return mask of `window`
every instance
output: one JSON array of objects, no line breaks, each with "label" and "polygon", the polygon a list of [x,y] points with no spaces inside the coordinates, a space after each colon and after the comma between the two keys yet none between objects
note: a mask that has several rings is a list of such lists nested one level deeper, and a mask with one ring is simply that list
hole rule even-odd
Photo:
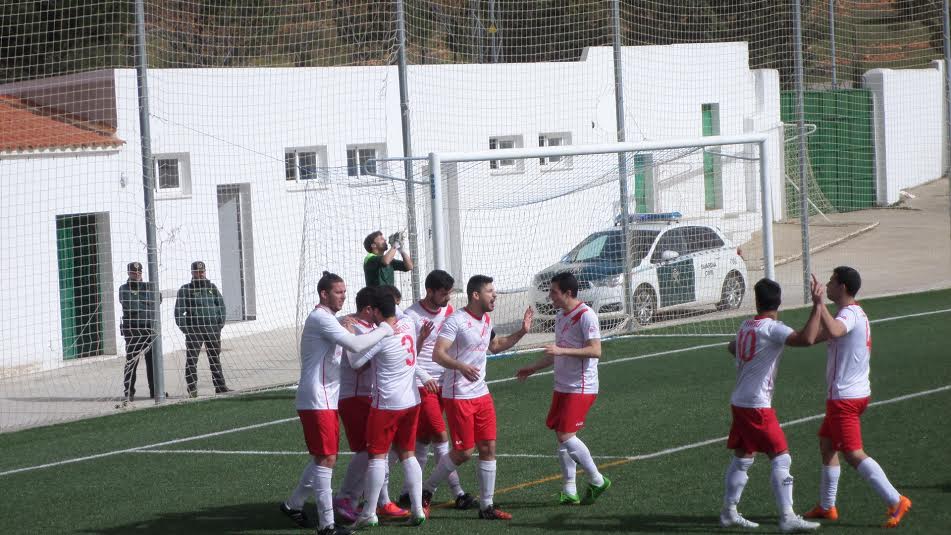
[{"label": "window", "polygon": [[189,156],[186,152],[177,154],[157,154],[153,156],[154,168],[154,179],[158,198],[173,198],[190,196],[191,192],[189,161]]},{"label": "window", "polygon": [[285,181],[292,182],[320,179],[327,179],[326,158],[326,147],[307,147],[305,148],[290,148],[285,150]]},{"label": "window", "polygon": [[676,228],[666,231],[660,238],[654,250],[651,261],[655,263],[663,262],[662,255],[664,251],[673,251],[682,256],[686,253],[686,249],[684,237],[684,228]]},{"label": "window", "polygon": [[[523,146],[521,136],[502,136],[498,137],[489,137],[489,150],[521,148]],[[523,168],[523,159],[505,159],[503,160],[490,160],[490,169],[501,171],[521,171]]]},{"label": "window", "polygon": [[348,176],[355,176],[370,175],[378,173],[379,164],[375,159],[383,157],[382,147],[376,146],[351,146],[347,148],[347,166]]},{"label": "window", "polygon": [[[719,147],[705,147],[703,154],[704,200],[704,210],[723,209],[722,188],[722,162],[719,153]],[[720,136],[720,124],[719,103],[702,104],[702,136]]]},{"label": "window", "polygon": [[[570,133],[564,132],[556,133],[540,134],[538,140],[538,147],[554,147],[571,145],[571,138]],[[544,165],[550,168],[565,169],[571,167],[571,156],[550,156],[539,158],[539,164],[545,169]]]}]

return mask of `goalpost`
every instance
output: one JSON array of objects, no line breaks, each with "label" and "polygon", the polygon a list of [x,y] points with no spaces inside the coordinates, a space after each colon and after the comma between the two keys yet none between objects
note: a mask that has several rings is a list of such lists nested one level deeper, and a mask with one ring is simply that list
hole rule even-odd
[{"label": "goalpost", "polygon": [[[674,224],[643,215],[647,212],[680,212],[676,225],[693,228],[716,227],[735,247],[750,241],[754,233],[760,235],[763,277],[775,279],[772,229],[774,190],[781,178],[773,168],[775,146],[768,133],[575,146],[570,145],[496,149],[474,152],[435,152],[429,154],[429,168],[433,267],[451,272],[461,287],[471,274],[499,275],[495,286],[500,292],[520,296],[518,310],[496,311],[507,320],[517,316],[525,302],[539,309],[539,289],[546,283],[538,274],[547,270],[545,266],[593,233],[617,226],[629,237],[637,229]],[[620,311],[611,304],[595,311],[614,318],[619,311],[624,319],[606,325],[620,328],[639,321],[635,279],[644,280],[643,253],[631,239],[621,257],[624,266],[614,285],[623,289]],[[697,250],[691,256],[710,256],[708,263],[696,263],[694,295],[680,297],[685,309],[704,309],[703,294],[716,296],[718,281],[705,280],[715,272],[716,254]],[[717,183],[713,187],[714,206],[705,206],[696,187],[709,190],[710,174]],[[573,265],[572,270],[578,270],[582,288],[593,285],[590,266]],[[573,225],[556,225],[558,216],[576,218]],[[619,160],[627,161],[628,176],[621,178]],[[626,178],[631,194],[623,196],[620,179]],[[741,292],[752,286],[748,274]],[[739,308],[737,303],[718,308]]]}]

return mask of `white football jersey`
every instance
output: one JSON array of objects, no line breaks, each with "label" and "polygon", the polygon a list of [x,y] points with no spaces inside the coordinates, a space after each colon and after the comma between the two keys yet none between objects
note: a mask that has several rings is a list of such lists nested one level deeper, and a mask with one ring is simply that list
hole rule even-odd
[{"label": "white football jersey", "polygon": [[[594,311],[582,301],[568,313],[560,309],[556,315],[555,332],[556,346],[566,348],[584,348],[589,340],[601,338],[598,316]],[[580,358],[568,356],[555,356],[554,361],[554,390],[563,393],[571,393],[594,394],[598,393],[598,358]]]},{"label": "white football jersey", "polygon": [[340,363],[341,353],[338,349],[337,340],[342,336],[349,334],[329,309],[319,304],[309,315],[305,321],[300,344],[301,372],[299,384],[296,395],[296,409],[301,410],[337,410],[340,380]]},{"label": "white football jersey", "polygon": [[847,333],[841,337],[828,340],[826,375],[828,388],[827,399],[849,399],[870,397],[871,393],[869,376],[870,368],[871,335],[869,321],[863,309],[856,303],[842,308],[834,318],[845,325]]},{"label": "white football jersey", "polygon": [[[432,356],[436,340],[444,323],[454,311],[450,304],[435,311],[427,309],[420,301],[406,309],[406,315],[414,319],[417,326],[417,340],[419,332],[425,322],[430,322],[434,325],[432,332],[423,342],[418,349],[417,358],[417,365],[429,374],[433,379],[440,381],[444,368],[434,362]],[[422,383],[417,379],[416,383],[417,387],[422,387]]]},{"label": "white football jersey", "polygon": [[736,360],[737,372],[736,383],[731,398],[731,404],[738,407],[753,408],[766,408],[770,407],[779,362],[786,340],[795,331],[781,322],[764,316],[758,316],[743,323],[736,336]]},{"label": "white football jersey", "polygon": [[[339,399],[345,399],[353,397],[370,397],[373,383],[373,374],[369,369],[359,370],[354,370],[350,364],[347,356],[348,352],[338,345],[337,350],[341,352],[340,359],[340,384]],[[354,317],[355,322],[354,325],[355,334],[363,334],[372,331],[375,326]]]},{"label": "white football jersey", "polygon": [[414,383],[416,371],[416,324],[411,318],[406,317],[397,321],[393,328],[394,334],[385,338],[375,345],[366,355],[371,358],[371,368],[373,373],[372,406],[380,409],[395,410],[410,408],[420,403],[420,394]]},{"label": "white football jersey", "polygon": [[479,378],[471,383],[460,371],[447,369],[442,376],[442,394],[444,398],[459,399],[471,399],[480,397],[489,393],[485,380],[487,359],[486,354],[492,338],[491,318],[486,314],[479,318],[473,316],[467,309],[463,308],[454,312],[444,323],[438,337],[452,343],[447,351],[449,357],[458,361],[479,369]]}]

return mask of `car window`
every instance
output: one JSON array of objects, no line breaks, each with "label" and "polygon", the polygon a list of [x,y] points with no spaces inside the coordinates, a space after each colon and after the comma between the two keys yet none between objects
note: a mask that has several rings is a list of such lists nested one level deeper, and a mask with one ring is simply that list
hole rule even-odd
[{"label": "car window", "polygon": [[600,258],[610,235],[605,234],[593,236],[583,242],[574,254],[573,261],[580,262]]},{"label": "car window", "polygon": [[[590,235],[564,257],[563,262],[574,262],[599,261],[617,263],[623,262],[624,250],[620,231],[606,231]],[[632,264],[639,264],[648,253],[659,232],[651,230],[636,230],[631,233]]]},{"label": "car window", "polygon": [[631,247],[632,257],[631,265],[636,266],[642,262],[649,252],[651,247],[659,234],[659,231],[639,230],[632,231]]},{"label": "car window", "polygon": [[673,251],[678,253],[682,256],[686,254],[686,247],[684,237],[684,228],[675,228],[669,230],[662,234],[653,253],[651,261],[655,263],[662,261],[662,253],[665,251]]},{"label": "car window", "polygon": [[700,231],[700,238],[699,242],[702,250],[717,249],[724,246],[724,242],[712,228],[706,227],[699,227]]},{"label": "car window", "polygon": [[719,237],[714,230],[708,227],[694,226],[683,227],[686,250],[685,255],[708,250],[718,248],[723,246],[723,242]]}]

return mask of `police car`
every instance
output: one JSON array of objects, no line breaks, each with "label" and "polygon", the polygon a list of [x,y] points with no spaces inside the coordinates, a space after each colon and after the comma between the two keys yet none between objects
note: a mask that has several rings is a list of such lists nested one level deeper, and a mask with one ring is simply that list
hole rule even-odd
[{"label": "police car", "polygon": [[[633,292],[633,318],[640,325],[647,325],[656,319],[657,312],[715,306],[717,310],[735,309],[741,306],[748,284],[746,264],[739,249],[728,241],[716,226],[681,221],[679,212],[661,214],[639,214],[631,216],[631,285]],[[552,275],[564,271],[574,272],[579,282],[579,298],[597,312],[602,322],[623,319],[623,254],[622,233],[618,216],[615,227],[592,233],[563,257],[560,261],[537,274],[532,281],[532,297],[537,317],[543,325],[553,320],[557,311],[547,297]]]}]

